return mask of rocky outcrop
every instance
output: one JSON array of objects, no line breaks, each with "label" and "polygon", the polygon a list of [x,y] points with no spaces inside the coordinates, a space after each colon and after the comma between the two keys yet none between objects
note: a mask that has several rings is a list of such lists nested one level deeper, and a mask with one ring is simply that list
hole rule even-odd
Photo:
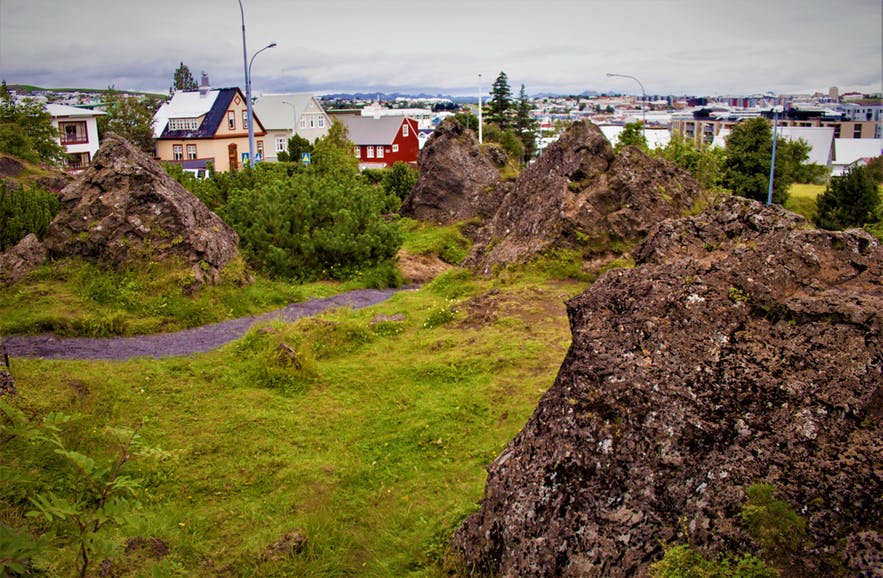
[{"label": "rocky outcrop", "polygon": [[166,173],[159,164],[122,138],[109,134],[104,140],[91,165],[79,178],[60,193],[62,211],[51,223],[44,243],[50,257],[76,256],[114,266],[122,266],[133,261],[148,259],[157,260],[176,258],[191,266],[198,283],[219,281],[219,270],[238,254],[238,235],[194,196]]},{"label": "rocky outcrop", "polygon": [[479,233],[479,237],[464,265],[484,274],[492,273],[494,267],[523,262],[553,246],[580,247],[602,251],[613,242],[638,240],[661,220],[678,216],[693,205],[700,193],[699,186],[691,176],[668,162],[652,158],[636,148],[626,148],[617,155],[599,128],[590,123],[576,122],[520,176],[511,192],[506,195],[492,219]]},{"label": "rocky outcrop", "polygon": [[573,342],[557,378],[522,431],[491,464],[481,509],[462,524],[452,539],[453,550],[465,567],[483,574],[510,576],[643,576],[667,543],[690,543],[712,557],[727,551],[759,551],[760,546],[738,517],[750,485],[766,483],[806,521],[806,535],[791,552],[778,552],[786,576],[826,575],[879,576],[883,544],[883,347],[883,249],[876,239],[861,231],[835,232],[813,230],[805,220],[782,209],[728,196],[700,216],[661,222],[633,252],[638,267],[610,271],[568,305]]},{"label": "rocky outcrop", "polygon": [[425,221],[446,224],[468,220],[477,217],[484,219],[491,217],[496,210],[506,187],[501,186],[499,168],[507,163],[505,151],[494,145],[480,146],[474,132],[465,128],[456,119],[448,118],[439,125],[421,152],[418,161],[420,176],[413,190],[403,203],[400,211],[402,215]]},{"label": "rocky outcrop", "polygon": [[47,253],[45,248],[34,234],[29,234],[10,249],[0,255],[0,285],[10,284],[19,280],[32,270],[45,262]]}]

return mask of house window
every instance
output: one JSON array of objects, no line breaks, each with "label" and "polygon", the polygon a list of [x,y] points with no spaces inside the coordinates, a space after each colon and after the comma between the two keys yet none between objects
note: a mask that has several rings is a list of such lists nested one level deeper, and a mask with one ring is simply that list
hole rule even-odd
[{"label": "house window", "polygon": [[256,159],[263,159],[263,142],[262,140],[260,141],[256,141]]},{"label": "house window", "polygon": [[382,146],[378,146],[377,149],[377,158],[383,158],[384,156],[384,147]]},{"label": "house window", "polygon": [[838,122],[838,124],[834,125],[834,138],[836,139],[840,138],[841,134],[841,126]]},{"label": "house window", "polygon": [[354,156],[357,158],[361,158],[361,147],[357,146],[355,146],[354,149]]},{"label": "house window", "polygon": [[235,130],[235,112],[233,111],[228,111],[227,119],[228,121],[228,129],[231,130]]},{"label": "house window", "polygon": [[402,129],[402,136],[404,137],[408,137],[409,135],[409,125],[406,123],[404,123]]},{"label": "house window", "polygon": [[88,135],[85,121],[80,122],[59,122],[60,141],[62,145],[77,144],[88,143]]},{"label": "house window", "polygon": [[306,122],[306,118],[303,116],[301,116],[300,121],[300,128],[304,129],[307,127]]},{"label": "house window", "polygon": [[242,125],[245,129],[248,125],[248,118],[247,109],[246,109],[242,111]]},{"label": "house window", "polygon": [[283,152],[287,150],[287,139],[283,137],[276,137],[276,152]]},{"label": "house window", "polygon": [[314,116],[310,116],[309,123],[310,128],[314,128],[315,126],[315,118]]},{"label": "house window", "polygon": [[177,161],[179,161],[183,159],[183,146],[181,145],[173,145],[173,159]]},{"label": "house window", "polygon": [[368,146],[367,148],[367,152],[366,157],[369,158],[374,158],[374,147],[372,146]]},{"label": "house window", "polygon": [[320,128],[324,128],[325,124],[324,121],[324,117],[320,116],[318,120],[318,127]]},{"label": "house window", "polygon": [[190,160],[194,160],[198,158],[197,155],[197,146],[194,144],[188,144],[187,147],[187,158]]},{"label": "house window", "polygon": [[169,120],[169,124],[168,129],[172,131],[179,130],[197,130],[199,127],[199,122],[197,118],[173,118]]},{"label": "house window", "polygon": [[90,163],[90,153],[86,152],[82,152],[80,153],[75,153],[67,155],[66,164],[67,168],[73,170],[77,170],[85,168]]},{"label": "house window", "polygon": [[857,139],[861,138],[862,132],[862,126],[860,123],[856,123],[854,127],[853,135],[854,136],[852,137]]},{"label": "house window", "polygon": [[399,150],[399,145],[397,144],[393,144],[392,147],[392,151],[393,153],[397,153]]}]

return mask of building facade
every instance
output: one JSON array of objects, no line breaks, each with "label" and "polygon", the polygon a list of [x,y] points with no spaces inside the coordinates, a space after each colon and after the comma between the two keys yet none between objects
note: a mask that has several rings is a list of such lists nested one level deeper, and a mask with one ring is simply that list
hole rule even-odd
[{"label": "building facade", "polygon": [[56,140],[66,149],[65,169],[71,172],[80,172],[88,166],[100,146],[97,122],[97,117],[106,113],[71,106],[56,104],[46,104],[46,110],[50,114],[52,124],[60,133]]},{"label": "building facade", "polygon": [[[211,89],[205,85],[194,91],[178,91],[158,109],[154,116],[154,135],[156,142],[156,156],[160,161],[180,164],[186,170],[196,171],[205,170],[211,165],[217,171],[224,172],[237,169],[248,163],[249,147],[246,98],[238,88]],[[264,157],[266,132],[256,113],[254,117],[255,155],[258,161]]]}]

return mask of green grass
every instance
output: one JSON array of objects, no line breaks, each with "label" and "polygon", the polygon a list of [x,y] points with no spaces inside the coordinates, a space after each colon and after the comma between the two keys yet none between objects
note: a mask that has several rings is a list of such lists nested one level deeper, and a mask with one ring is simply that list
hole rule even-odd
[{"label": "green grass", "polygon": [[402,218],[401,223],[402,229],[405,234],[405,241],[402,248],[412,254],[435,254],[446,263],[457,265],[465,259],[471,247],[471,243],[462,233],[460,224],[440,226],[422,222],[407,218]]},{"label": "green grass", "polygon": [[50,332],[64,336],[111,336],[169,332],[228,319],[260,313],[314,297],[326,297],[350,288],[356,288],[359,284],[319,283],[299,285],[257,277],[253,282],[243,282],[245,274],[240,263],[235,263],[224,272],[225,282],[216,286],[207,286],[197,291],[192,290],[193,276],[189,269],[167,264],[151,263],[121,271],[108,270],[97,265],[72,259],[67,259],[50,263],[30,273],[25,280],[0,292],[0,334],[28,334]]},{"label": "green grass", "polygon": [[792,184],[789,190],[789,197],[783,206],[787,209],[803,216],[812,222],[816,214],[816,197],[825,190],[825,185],[803,184]]},{"label": "green grass", "polygon": [[[62,432],[69,447],[109,461],[104,426],[131,427],[143,421],[141,435],[147,443],[172,453],[165,461],[134,460],[126,473],[142,480],[141,509],[128,525],[111,531],[113,569],[119,576],[442,576],[449,536],[481,499],[488,465],[521,428],[556,375],[571,340],[563,302],[586,285],[551,279],[534,271],[494,280],[474,278],[465,271],[451,270],[418,291],[404,291],[379,306],[357,311],[346,309],[290,324],[277,322],[254,328],[243,338],[217,351],[188,358],[100,362],[12,359],[12,368],[19,394],[9,401],[37,423],[52,410],[74,416]],[[1,448],[8,461],[36,476],[33,484],[0,486],[0,523],[29,530],[35,538],[50,529],[43,521],[22,517],[30,507],[25,498],[50,488],[69,488],[70,476],[48,450],[14,439]],[[34,561],[50,575],[71,575],[76,555],[62,535]],[[268,561],[267,549],[295,528],[307,538],[302,551]],[[141,549],[125,553],[126,537],[166,544],[169,553],[161,558]]]}]

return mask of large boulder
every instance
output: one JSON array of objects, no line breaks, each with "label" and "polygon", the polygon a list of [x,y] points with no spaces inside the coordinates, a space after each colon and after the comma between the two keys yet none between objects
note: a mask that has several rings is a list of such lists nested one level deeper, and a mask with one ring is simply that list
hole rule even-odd
[{"label": "large boulder", "polygon": [[550,248],[559,246],[582,247],[601,252],[615,242],[632,242],[642,237],[659,221],[681,215],[694,204],[701,190],[692,176],[668,162],[652,158],[636,148],[627,147],[617,155],[599,128],[591,123],[576,122],[523,173],[503,200],[493,218],[479,233],[479,237],[464,264],[483,274],[489,274],[497,267],[522,262]]},{"label": "large boulder", "polygon": [[45,262],[48,254],[45,247],[34,234],[29,234],[6,252],[0,254],[0,285],[6,285],[14,283],[23,278],[26,274]]},{"label": "large boulder", "polygon": [[477,217],[485,219],[493,215],[505,188],[500,186],[500,167],[506,163],[505,151],[494,145],[480,146],[474,132],[466,128],[454,118],[447,118],[439,125],[422,150],[418,160],[420,176],[413,190],[403,202],[400,213],[419,220],[445,224],[463,221]]},{"label": "large boulder", "polygon": [[645,576],[650,563],[662,556],[664,543],[690,543],[712,558],[729,551],[760,551],[761,545],[739,519],[749,486],[768,483],[806,522],[806,536],[789,551],[773,552],[788,576],[833,575],[878,576],[883,563],[883,347],[883,249],[875,238],[861,231],[835,232],[815,230],[801,217],[745,199],[727,198],[702,215],[660,223],[634,252],[638,267],[610,271],[568,305],[573,342],[557,378],[522,431],[491,464],[481,508],[458,528],[451,543],[462,564],[474,571],[501,576]]},{"label": "large boulder", "polygon": [[197,282],[217,282],[220,278],[219,271],[238,254],[238,235],[193,195],[167,174],[159,164],[120,136],[108,135],[104,140],[92,163],[77,180],[60,192],[62,210],[51,223],[44,243],[51,257],[75,256],[118,267],[139,260],[162,260],[175,258],[192,267]]}]

